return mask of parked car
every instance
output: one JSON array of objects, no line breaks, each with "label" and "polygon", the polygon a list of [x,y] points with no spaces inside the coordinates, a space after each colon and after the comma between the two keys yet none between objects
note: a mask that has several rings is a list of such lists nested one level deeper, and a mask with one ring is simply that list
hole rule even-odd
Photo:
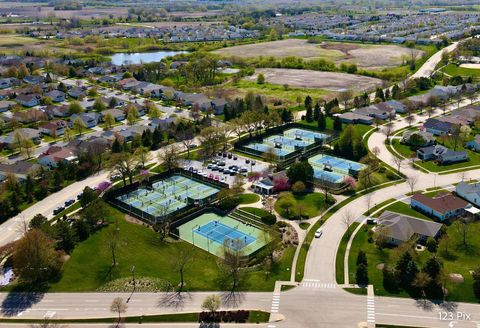
[{"label": "parked car", "polygon": [[221,166],[226,166],[226,162],[225,161],[221,161],[216,165]]},{"label": "parked car", "polygon": [[315,238],[319,238],[321,237],[323,233],[322,229],[318,229],[315,233]]},{"label": "parked car", "polygon": [[57,215],[62,212],[65,208],[63,207],[59,207],[55,209],[54,208],[53,214],[56,215]]},{"label": "parked car", "polygon": [[245,159],[245,163],[248,164],[250,163],[250,159],[246,158],[248,159]]},{"label": "parked car", "polygon": [[75,201],[74,199],[69,199],[71,200],[67,200],[65,203],[65,205],[66,207],[71,205],[76,202]]}]

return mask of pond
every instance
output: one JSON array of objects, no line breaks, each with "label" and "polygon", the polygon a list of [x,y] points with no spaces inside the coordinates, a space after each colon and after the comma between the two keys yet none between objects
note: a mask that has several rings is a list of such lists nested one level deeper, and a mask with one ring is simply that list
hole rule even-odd
[{"label": "pond", "polygon": [[130,53],[118,53],[111,56],[110,57],[112,64],[117,65],[121,65],[138,64],[145,63],[158,62],[165,58],[169,56],[173,56],[182,53],[186,53],[186,51],[156,51],[154,52]]}]

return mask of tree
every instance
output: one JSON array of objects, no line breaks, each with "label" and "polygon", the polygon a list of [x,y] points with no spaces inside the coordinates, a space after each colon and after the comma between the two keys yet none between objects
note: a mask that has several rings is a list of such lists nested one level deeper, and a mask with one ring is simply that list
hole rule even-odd
[{"label": "tree", "polygon": [[357,256],[356,265],[364,264],[366,266],[368,264],[367,261],[366,253],[362,250],[360,250]]},{"label": "tree", "polygon": [[443,234],[439,241],[438,246],[440,250],[445,258],[449,258],[450,256],[449,248],[450,244],[450,239],[448,235],[449,234]]},{"label": "tree", "polygon": [[131,185],[133,182],[133,176],[136,168],[139,162],[137,157],[130,153],[126,152],[119,153],[112,153],[108,162],[107,163],[107,167],[110,171],[112,175],[121,174],[124,185],[126,185],[126,179],[128,178]]},{"label": "tree", "polygon": [[175,270],[180,276],[180,282],[178,287],[178,292],[182,292],[184,288],[185,284],[184,278],[185,272],[190,264],[191,265],[193,260],[195,259],[194,254],[191,250],[187,248],[177,247],[173,253],[173,256],[171,262]]},{"label": "tree", "polygon": [[410,187],[411,193],[413,193],[418,182],[418,178],[420,178],[416,175],[412,175],[407,178],[406,181],[409,187]]},{"label": "tree", "polygon": [[354,214],[347,210],[342,216],[342,221],[345,226],[347,229],[347,237],[350,238],[351,234],[350,228],[355,219]]},{"label": "tree", "polygon": [[94,110],[101,111],[103,111],[107,109],[107,107],[103,101],[99,98],[97,98],[94,102],[93,106],[92,106]]},{"label": "tree", "polygon": [[425,298],[426,296],[425,290],[427,286],[431,283],[432,279],[427,273],[423,272],[420,272],[416,273],[415,277],[412,283],[412,286],[420,289],[421,290],[422,298]]},{"label": "tree", "polygon": [[415,117],[411,114],[409,114],[405,119],[409,126],[410,127],[415,121]]},{"label": "tree", "polygon": [[339,116],[335,116],[334,119],[333,126],[333,130],[338,131],[342,131],[342,122]]},{"label": "tree", "polygon": [[111,254],[112,260],[111,267],[114,268],[117,266],[117,256],[116,258],[117,252],[119,239],[119,235],[120,231],[119,227],[116,225],[109,233],[109,235],[107,239],[107,245],[109,250]]},{"label": "tree", "polygon": [[56,241],[57,249],[64,250],[68,255],[72,251],[77,241],[77,238],[74,231],[68,222],[64,221],[58,221],[54,226],[54,232]]},{"label": "tree", "polygon": [[148,148],[141,146],[142,147],[139,147],[134,151],[134,155],[137,159],[139,163],[141,163],[143,169],[145,167],[147,163],[151,160],[152,157]]},{"label": "tree", "polygon": [[370,192],[364,196],[366,207],[367,205],[367,215],[370,215],[371,205],[372,205],[372,201],[374,194],[374,192]]},{"label": "tree", "polygon": [[148,114],[148,115],[150,119],[159,118],[161,116],[161,112],[159,108],[153,103],[152,104],[149,109]]},{"label": "tree", "polygon": [[115,120],[112,114],[110,113],[108,113],[103,116],[104,126],[104,130],[108,131],[109,130],[112,128],[115,123]]},{"label": "tree", "polygon": [[22,154],[25,158],[30,159],[32,155],[35,145],[32,140],[25,136],[21,133],[17,131],[16,131],[14,135],[13,146],[16,149]]},{"label": "tree", "polygon": [[265,78],[264,74],[260,73],[259,75],[258,73],[257,80],[257,84],[261,84],[260,85],[265,83]]},{"label": "tree", "polygon": [[318,122],[320,117],[320,115],[322,112],[320,108],[320,106],[319,102],[316,102],[315,107],[314,105],[313,116],[313,120]]},{"label": "tree", "polygon": [[306,191],[306,187],[304,183],[302,181],[298,181],[294,183],[291,188],[293,193],[296,194],[301,194],[305,192]]},{"label": "tree", "polygon": [[126,107],[127,115],[126,119],[128,124],[132,126],[133,126],[139,117],[139,113],[137,108],[133,105],[130,105]]},{"label": "tree", "polygon": [[94,190],[88,186],[84,188],[81,195],[80,196],[79,201],[82,208],[85,208],[90,204],[99,198],[98,193]]},{"label": "tree", "polygon": [[429,237],[427,240],[426,245],[427,250],[432,253],[435,253],[437,251],[438,245],[437,241],[433,238]]},{"label": "tree", "polygon": [[303,161],[292,164],[287,171],[287,175],[289,179],[291,184],[296,183],[294,182],[300,181],[304,183],[306,185],[313,182],[313,167],[306,161]]},{"label": "tree", "polygon": [[118,314],[117,325],[116,327],[119,327],[121,322],[121,315],[122,313],[126,313],[128,307],[127,305],[121,297],[116,297],[112,302],[111,306],[110,307],[110,311]]},{"label": "tree", "polygon": [[353,91],[350,89],[348,89],[341,92],[340,93],[338,97],[338,101],[344,104],[344,109],[348,109],[349,100],[353,98]]},{"label": "tree", "polygon": [[190,159],[190,151],[194,142],[195,133],[194,128],[192,125],[188,125],[187,127],[176,132],[176,138],[177,140],[182,142],[183,145],[187,151],[187,159]]},{"label": "tree", "polygon": [[401,174],[400,169],[402,165],[403,161],[403,158],[395,156],[396,155],[392,155],[392,161],[396,167],[397,169],[397,173],[400,174]]},{"label": "tree", "polygon": [[359,285],[363,286],[368,285],[369,281],[368,276],[368,269],[366,265],[362,263],[363,264],[361,264],[357,266],[356,275],[356,283]]},{"label": "tree", "polygon": [[455,229],[460,236],[461,238],[463,247],[466,248],[468,247],[468,240],[469,224],[469,220],[466,218],[458,218],[453,224],[455,228]]},{"label": "tree", "polygon": [[473,279],[473,290],[475,295],[477,299],[480,299],[480,267],[479,267],[475,269],[472,275]]},{"label": "tree", "polygon": [[285,215],[287,218],[291,216],[291,209],[295,206],[296,202],[295,198],[293,196],[290,192],[285,192],[280,195],[280,196],[277,202],[277,206],[284,211]]},{"label": "tree", "polygon": [[317,121],[318,125],[318,129],[322,131],[326,129],[326,119],[324,114],[322,113],[324,112],[320,112]]},{"label": "tree", "polygon": [[221,306],[221,299],[219,295],[215,294],[214,294],[206,297],[202,303],[201,307],[203,310],[207,310],[213,313],[214,312],[216,312]]},{"label": "tree", "polygon": [[245,257],[241,250],[242,248],[235,244],[243,243],[243,240],[225,240],[223,247],[223,256],[218,260],[218,264],[221,271],[226,277],[229,281],[229,285],[230,295],[226,298],[227,300],[234,297],[237,290],[241,285],[243,280],[243,275],[246,264]]},{"label": "tree", "polygon": [[390,137],[394,131],[392,124],[388,124],[382,129],[382,133],[386,136],[387,143],[388,142]]},{"label": "tree", "polygon": [[37,214],[30,220],[29,224],[29,228],[32,229],[40,229],[44,224],[48,222],[48,219],[44,216],[41,214]]},{"label": "tree", "polygon": [[83,108],[78,101],[74,101],[72,102],[71,102],[68,108],[68,113],[70,116],[74,114],[81,114],[79,113],[83,112]]},{"label": "tree", "polygon": [[77,134],[82,135],[83,131],[86,129],[86,125],[82,118],[80,117],[76,117],[74,120],[72,125],[73,129]]},{"label": "tree", "polygon": [[160,163],[162,163],[168,171],[170,171],[178,167],[180,162],[180,153],[178,149],[174,144],[165,147],[162,152],[161,150],[158,154],[158,159]]},{"label": "tree", "polygon": [[38,229],[33,229],[24,233],[22,238],[17,241],[14,245],[13,252],[13,264],[15,271],[22,281],[32,284],[41,284],[58,274],[61,267],[60,253],[55,250],[53,241]]}]

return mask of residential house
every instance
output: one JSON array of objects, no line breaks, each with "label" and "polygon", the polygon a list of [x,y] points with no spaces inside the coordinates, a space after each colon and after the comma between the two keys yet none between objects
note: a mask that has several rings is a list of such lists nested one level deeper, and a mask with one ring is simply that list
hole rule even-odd
[{"label": "residential house", "polygon": [[64,118],[69,116],[69,105],[64,104],[59,106],[53,105],[48,105],[45,112],[51,120],[53,117],[60,117]]},{"label": "residential house", "polygon": [[373,124],[374,120],[374,118],[369,116],[358,114],[355,112],[346,112],[338,115],[340,119],[343,123],[350,124],[362,124],[369,125]]},{"label": "residential house", "polygon": [[126,105],[124,105],[122,109],[125,113],[126,116],[127,114],[127,109],[132,106],[136,108],[137,111],[139,116],[144,116],[146,113],[146,108],[143,106],[135,102],[136,103],[130,103]]},{"label": "residential house", "polygon": [[6,180],[7,176],[11,174],[15,175],[18,180],[23,181],[27,178],[28,175],[35,176],[40,169],[40,165],[36,163],[27,161],[20,160],[12,164],[4,164],[0,163],[0,182]]},{"label": "residential house", "polygon": [[107,76],[103,76],[97,79],[97,82],[100,83],[109,83],[107,84],[118,82],[113,76],[105,75]]},{"label": "residential house", "polygon": [[208,99],[204,94],[200,93],[194,93],[190,94],[185,94],[179,99],[183,104],[185,106],[191,106],[195,104],[195,103],[199,105],[206,103],[211,103]]},{"label": "residential house", "polygon": [[39,144],[41,140],[41,134],[39,130],[28,128],[20,128],[15,130],[4,135],[0,136],[0,149],[4,148],[13,149],[16,147],[16,143],[18,139],[16,139],[16,135],[18,134],[26,139],[32,140],[35,144]]},{"label": "residential house", "polygon": [[164,99],[165,100],[172,100],[174,99],[176,90],[173,88],[172,87],[160,86],[159,88],[152,91],[151,93],[151,97]]},{"label": "residential house", "polygon": [[11,109],[12,106],[15,105],[15,102],[11,101],[0,101],[0,113],[3,112],[5,112]]},{"label": "residential house", "polygon": [[101,119],[104,120],[104,117],[108,114],[112,115],[113,117],[117,122],[125,120],[126,116],[125,112],[119,109],[108,109],[101,112]]},{"label": "residential house", "polygon": [[435,118],[429,118],[424,122],[423,127],[427,132],[431,133],[436,136],[445,135],[451,133],[454,127],[453,123],[441,121]]},{"label": "residential house", "polygon": [[398,245],[416,238],[420,242],[424,242],[429,238],[437,238],[439,235],[441,230],[442,224],[390,211],[386,211],[377,219],[378,225],[376,228],[382,227],[386,227],[387,240],[389,244]]},{"label": "residential house", "polygon": [[406,107],[403,103],[396,100],[391,100],[384,102],[397,113],[405,113],[406,111]]},{"label": "residential house", "polygon": [[430,94],[426,93],[428,94],[417,95],[415,96],[411,96],[407,98],[414,107],[418,109],[419,108],[427,106],[428,103],[430,98]]},{"label": "residential house", "polygon": [[54,146],[49,148],[46,152],[40,155],[37,160],[39,164],[45,167],[52,168],[57,167],[59,162],[71,163],[76,161],[78,157],[75,154],[73,150],[67,147]]},{"label": "residential house", "polygon": [[14,112],[12,116],[16,121],[23,123],[31,123],[49,119],[48,118],[46,113],[38,109],[34,108],[31,109]]},{"label": "residential house", "polygon": [[384,103],[379,103],[381,104],[377,104],[364,107],[356,109],[354,112],[358,114],[366,116],[370,116],[374,118],[379,119],[385,120],[386,119],[395,117],[395,110]]},{"label": "residential house", "polygon": [[211,101],[211,107],[213,110],[215,115],[222,115],[224,112],[225,106],[229,103],[223,98],[216,98]]},{"label": "residential house", "polygon": [[74,87],[70,89],[69,89],[67,93],[69,97],[76,99],[82,98],[86,96],[86,93],[84,88],[78,87]]},{"label": "residential house", "polygon": [[433,134],[430,133],[425,131],[406,131],[403,135],[401,141],[402,143],[416,147],[425,147],[433,145],[435,143],[435,139],[433,135]]},{"label": "residential house", "polygon": [[131,126],[125,129],[118,131],[118,134],[122,137],[124,141],[132,141],[135,136],[140,136],[144,133],[143,132],[149,129],[152,130],[152,128],[147,126],[139,125],[135,125],[137,126]]},{"label": "residential house", "polygon": [[100,155],[104,153],[111,147],[111,142],[105,138],[101,137],[91,136],[84,136],[75,139],[68,143],[66,147],[72,149],[77,155],[80,154]]},{"label": "residential house", "polygon": [[23,79],[24,82],[31,85],[38,85],[44,82],[45,82],[45,77],[38,75],[40,76],[32,75],[28,75],[30,76],[25,76]]},{"label": "residential house", "polygon": [[57,90],[53,90],[49,92],[44,95],[52,99],[53,102],[64,102],[66,94],[64,92]]},{"label": "residential house", "polygon": [[455,191],[457,195],[470,203],[474,204],[475,206],[480,207],[480,183],[469,184],[462,181],[458,184],[456,185],[456,189]]},{"label": "residential house", "polygon": [[82,113],[80,114],[73,114],[71,117],[71,121],[69,122],[69,126],[72,127],[75,120],[78,117],[84,121],[86,128],[92,128],[96,126],[99,122],[100,118],[100,114],[96,113]]},{"label": "residential house", "polygon": [[177,118],[178,117],[172,116],[174,117],[162,118],[156,118],[152,119],[149,125],[155,129],[159,126],[161,130],[165,130],[168,129],[171,124],[176,124]]},{"label": "residential house", "polygon": [[40,132],[43,134],[48,135],[54,137],[62,136],[64,133],[68,125],[66,121],[62,120],[53,120],[55,121],[51,121],[41,124],[39,127]]},{"label": "residential house", "polygon": [[93,106],[95,102],[95,100],[91,99],[86,99],[82,101],[81,100],[80,104],[83,109],[88,112],[89,111],[93,110]]},{"label": "residential house", "polygon": [[447,148],[441,145],[434,145],[427,147],[423,147],[417,150],[417,157],[422,160],[426,161],[431,160],[437,160],[441,164],[448,164],[455,163],[463,161],[467,161],[469,158],[467,152],[463,150],[459,151],[454,151]]},{"label": "residential house", "polygon": [[444,101],[449,99],[457,94],[458,92],[457,88],[454,86],[443,86],[437,85],[429,92],[430,96],[435,96],[438,100],[442,100]]},{"label": "residential house", "polygon": [[16,78],[11,77],[9,78],[1,78],[0,81],[0,89],[4,89],[19,85],[22,83]]},{"label": "residential house", "polygon": [[124,105],[125,105],[125,101],[120,98],[116,97],[101,97],[102,102],[107,105],[107,107],[109,106],[112,101],[113,98],[115,102],[115,107],[120,107]]},{"label": "residential house", "polygon": [[97,67],[93,67],[89,68],[88,69],[87,71],[92,74],[99,75],[103,75],[110,74],[111,72],[111,70],[107,68],[98,66]]},{"label": "residential house", "polygon": [[26,95],[18,95],[15,99],[16,102],[25,107],[31,107],[38,106],[40,103],[40,95],[36,94],[30,94]]},{"label": "residential house", "polygon": [[460,216],[464,214],[466,208],[472,206],[464,200],[449,193],[439,195],[431,197],[421,193],[416,193],[411,198],[410,204],[412,208],[431,217],[442,221]]},{"label": "residential house", "polygon": [[467,142],[466,147],[469,149],[477,151],[480,151],[480,135],[477,134],[474,138],[473,140]]}]

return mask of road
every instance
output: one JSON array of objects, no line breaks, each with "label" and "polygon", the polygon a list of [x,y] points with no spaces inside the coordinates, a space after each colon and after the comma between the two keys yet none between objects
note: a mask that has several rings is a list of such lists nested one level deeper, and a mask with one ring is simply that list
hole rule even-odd
[{"label": "road", "polygon": [[445,51],[449,53],[456,49],[459,43],[459,41],[457,41],[439,51],[438,51],[427,60],[411,77],[412,79],[416,78],[425,77],[430,77],[433,72],[434,72],[437,65],[441,60],[442,54]]}]

